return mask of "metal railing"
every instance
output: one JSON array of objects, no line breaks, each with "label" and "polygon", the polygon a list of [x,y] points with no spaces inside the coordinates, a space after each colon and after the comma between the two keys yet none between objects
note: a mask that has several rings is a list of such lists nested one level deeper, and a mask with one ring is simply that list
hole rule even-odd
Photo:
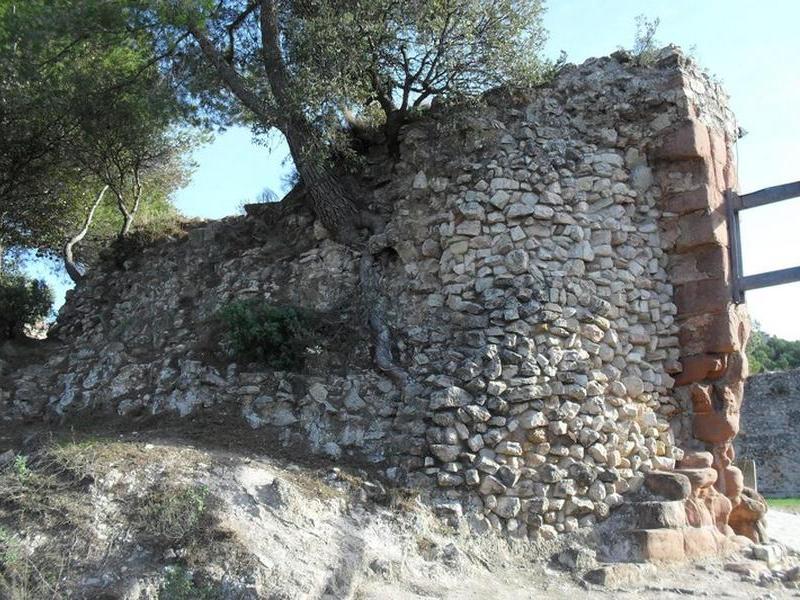
[{"label": "metal railing", "polygon": [[767,188],[741,196],[729,189],[725,194],[726,214],[729,238],[729,247],[732,281],[732,289],[733,301],[738,304],[745,302],[745,292],[749,290],[773,286],[793,282],[800,281],[800,266],[747,276],[743,276],[741,238],[739,213],[744,210],[794,198],[800,196],[800,181]]}]

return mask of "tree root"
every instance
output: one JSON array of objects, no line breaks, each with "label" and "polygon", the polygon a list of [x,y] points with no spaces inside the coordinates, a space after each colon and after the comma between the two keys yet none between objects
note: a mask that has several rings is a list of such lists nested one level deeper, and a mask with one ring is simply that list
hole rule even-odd
[{"label": "tree root", "polygon": [[366,248],[362,253],[360,263],[360,283],[363,305],[367,313],[367,320],[372,331],[375,345],[374,359],[378,368],[402,390],[409,384],[409,375],[399,366],[395,364],[392,353],[392,339],[391,332],[385,321],[386,311],[385,307],[386,299],[380,291],[380,269],[371,253]]}]

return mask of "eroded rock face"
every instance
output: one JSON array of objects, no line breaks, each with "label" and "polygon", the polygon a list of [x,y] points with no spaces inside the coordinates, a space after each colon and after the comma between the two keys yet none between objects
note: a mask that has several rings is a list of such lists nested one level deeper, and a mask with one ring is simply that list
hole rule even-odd
[{"label": "eroded rock face", "polygon": [[[654,470],[673,471],[693,428],[713,454],[683,465],[689,490],[675,501],[686,502],[685,518],[711,525],[724,538],[729,511],[742,492],[731,463],[730,439],[735,435],[744,367],[740,355],[747,327],[730,329],[733,315],[746,323],[746,316],[727,302],[724,244],[717,212],[707,213],[722,185],[730,185],[729,133],[733,125],[719,90],[677,51],[667,50],[655,68],[631,66],[622,55],[567,68],[552,83],[529,94],[493,93],[481,109],[440,109],[401,131],[401,162],[394,162],[378,145],[368,152],[359,180],[373,207],[387,216],[386,230],[366,243],[380,267],[396,361],[408,374],[410,383],[401,388],[371,366],[369,337],[355,326],[344,345],[323,347],[310,373],[294,374],[209,359],[209,346],[220,343],[209,329],[215,309],[231,298],[254,298],[340,313],[357,323],[359,311],[359,254],[330,240],[302,209],[282,221],[291,235],[273,240],[255,218],[203,225],[185,241],[154,247],[120,273],[95,273],[74,293],[59,320],[62,340],[84,336],[63,364],[46,371],[33,366],[21,376],[33,384],[46,405],[32,410],[21,387],[8,401],[19,412],[99,410],[189,413],[234,406],[252,427],[277,427],[285,444],[301,441],[334,459],[360,456],[383,466],[391,479],[434,488],[438,501],[459,504],[475,530],[498,529],[510,536],[547,538],[604,520]],[[669,532],[638,543],[669,545]],[[693,425],[681,419],[696,396]],[[291,248],[281,247],[286,239],[308,240]]]}]

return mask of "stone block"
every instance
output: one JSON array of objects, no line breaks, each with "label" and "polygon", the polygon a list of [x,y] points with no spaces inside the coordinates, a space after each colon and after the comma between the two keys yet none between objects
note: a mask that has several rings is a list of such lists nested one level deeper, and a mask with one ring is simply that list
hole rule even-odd
[{"label": "stone block", "polygon": [[650,580],[656,575],[656,570],[654,566],[647,564],[617,563],[605,565],[597,569],[592,570],[585,575],[585,580],[591,583],[611,588],[631,585]]},{"label": "stone block", "polygon": [[716,470],[710,467],[703,468],[684,468],[676,470],[675,472],[685,476],[689,479],[693,492],[711,487],[717,480],[718,475]]},{"label": "stone block", "polygon": [[710,354],[704,353],[681,358],[682,371],[675,376],[675,385],[679,386],[702,381],[709,379],[716,379],[720,377],[724,371],[727,361],[727,356],[723,354]]},{"label": "stone block", "polygon": [[[725,280],[721,279],[706,279],[688,282],[675,286],[675,303],[678,307],[680,316],[684,316],[713,313],[718,313],[724,310],[731,301],[731,292]],[[721,327],[727,335],[728,321],[709,320],[709,325]],[[702,335],[718,335],[716,331],[703,331]]]},{"label": "stone block", "polygon": [[662,138],[661,144],[655,152],[655,158],[662,160],[681,160],[711,157],[711,148],[708,130],[701,122],[690,120],[679,124]]},{"label": "stone block", "polygon": [[738,433],[740,416],[738,412],[725,414],[725,413],[710,412],[703,414],[695,414],[693,421],[693,436],[698,440],[711,444],[720,444],[732,440]]},{"label": "stone block", "polygon": [[652,501],[629,503],[625,511],[631,516],[631,524],[640,529],[681,528],[687,525],[684,501],[678,500],[676,501]]},{"label": "stone block", "polygon": [[753,558],[766,563],[769,568],[777,565],[783,557],[784,553],[783,548],[776,544],[761,544],[752,546]]},{"label": "stone block", "polygon": [[694,248],[682,254],[675,254],[671,257],[670,272],[670,278],[673,285],[679,285],[690,282],[708,279],[717,279],[728,282],[729,274],[729,265],[728,252],[725,247],[712,245]]},{"label": "stone block", "polygon": [[709,209],[713,210],[723,205],[724,201],[724,193],[709,183],[704,183],[695,189],[681,191],[669,192],[665,195],[663,205],[665,211],[683,215],[696,211]]},{"label": "stone block", "polygon": [[683,457],[679,462],[679,466],[681,469],[692,468],[702,468],[711,467],[713,463],[713,456],[710,452],[696,451],[698,452],[686,451]]},{"label": "stone block", "polygon": [[[730,353],[739,351],[741,347],[738,334],[739,319],[730,308],[726,311],[723,304],[723,311],[719,312],[686,316],[680,319],[678,336],[682,356],[688,356],[709,353]],[[683,289],[684,298],[690,294],[690,290]],[[721,292],[717,297],[717,301],[722,301]],[[706,301],[707,306],[713,306],[712,302]]]},{"label": "stone block", "polygon": [[643,529],[629,531],[632,544],[632,552],[634,560],[663,561],[676,561],[685,559],[684,538],[683,530],[675,529]]},{"label": "stone block", "polygon": [[726,219],[724,209],[720,206],[713,210],[706,209],[682,215],[678,219],[677,224],[679,232],[675,242],[675,251],[682,252],[707,245],[728,247],[728,236]]},{"label": "stone block", "polygon": [[684,552],[687,558],[692,558],[707,557],[717,555],[719,551],[717,540],[719,533],[714,527],[690,527],[683,530],[684,544]]},{"label": "stone block", "polygon": [[689,527],[713,527],[715,524],[715,520],[710,508],[705,500],[706,499],[693,497],[687,500],[685,504],[686,517]]},{"label": "stone block", "polygon": [[645,475],[644,482],[646,490],[658,497],[668,500],[683,500],[689,497],[691,493],[691,485],[689,479],[684,475],[672,472],[662,471],[651,471]]}]

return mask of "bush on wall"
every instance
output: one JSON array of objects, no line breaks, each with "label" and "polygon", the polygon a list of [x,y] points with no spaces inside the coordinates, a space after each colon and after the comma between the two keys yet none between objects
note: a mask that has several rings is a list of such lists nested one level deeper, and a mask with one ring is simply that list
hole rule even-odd
[{"label": "bush on wall", "polygon": [[317,330],[316,320],[310,312],[292,307],[277,306],[258,300],[233,301],[219,310],[219,317],[227,329],[227,340],[232,350],[237,357],[247,360],[261,362],[277,369],[297,370],[303,367],[309,346],[313,345]]}]

